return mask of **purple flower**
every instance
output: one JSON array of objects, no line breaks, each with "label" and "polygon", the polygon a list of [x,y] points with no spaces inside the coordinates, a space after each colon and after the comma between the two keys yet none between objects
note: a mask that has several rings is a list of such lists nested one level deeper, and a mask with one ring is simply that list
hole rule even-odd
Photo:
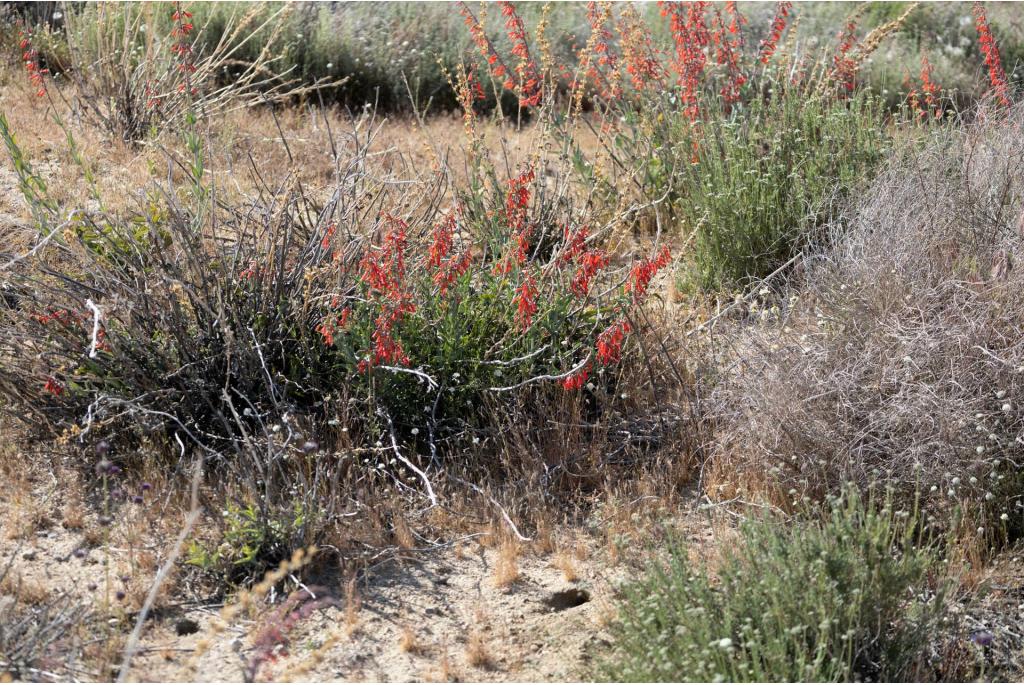
[{"label": "purple flower", "polygon": [[973,643],[979,646],[985,647],[991,645],[994,640],[994,636],[989,630],[977,630],[970,633],[970,638]]},{"label": "purple flower", "polygon": [[152,489],[152,485],[148,482],[143,482],[141,485],[141,489],[144,491],[148,491]]}]

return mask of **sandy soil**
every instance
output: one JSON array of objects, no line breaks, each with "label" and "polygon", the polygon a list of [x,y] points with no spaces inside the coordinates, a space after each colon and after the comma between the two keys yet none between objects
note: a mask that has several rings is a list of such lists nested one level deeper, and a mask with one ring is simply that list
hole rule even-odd
[{"label": "sandy soil", "polygon": [[[259,602],[255,612],[232,619],[224,630],[217,627],[222,604],[203,600],[185,577],[172,580],[173,591],[163,594],[146,626],[128,680],[153,681],[331,680],[406,681],[441,680],[506,681],[561,681],[587,678],[601,649],[609,643],[608,623],[613,617],[617,585],[634,574],[641,559],[621,556],[613,561],[601,543],[603,531],[598,522],[589,528],[556,531],[559,552],[543,553],[526,544],[512,557],[474,535],[429,551],[394,550],[359,573],[354,582],[332,570],[296,576],[315,599],[300,589],[287,598],[273,592]],[[96,529],[96,512],[89,510],[79,522],[81,508],[68,504],[65,486],[52,478],[0,488],[0,563],[12,559],[12,574],[39,598],[64,593],[64,602],[80,602],[95,609],[92,630],[122,646],[155,572],[173,544],[173,521],[158,522],[153,513],[125,516],[112,527],[108,543],[89,539],[88,531]],[[696,550],[715,546],[715,533],[705,517],[686,507],[663,524],[681,530]],[[512,558],[519,577],[499,587],[500,567]],[[115,609],[104,615],[100,608],[119,589],[127,590],[128,598],[111,600]],[[104,680],[112,676],[92,672],[87,665],[79,677]]]}]

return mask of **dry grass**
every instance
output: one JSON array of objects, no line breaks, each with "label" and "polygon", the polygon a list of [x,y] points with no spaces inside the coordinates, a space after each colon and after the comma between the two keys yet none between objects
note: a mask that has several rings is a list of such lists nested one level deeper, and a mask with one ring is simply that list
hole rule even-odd
[{"label": "dry grass", "polygon": [[565,551],[560,551],[554,555],[551,563],[553,567],[561,571],[565,580],[570,583],[575,582],[579,579],[579,572],[575,562],[573,556]]},{"label": "dry grass", "polygon": [[[13,597],[17,602],[30,607],[42,604],[50,597],[50,593],[44,586],[34,579],[26,579],[20,570],[12,568],[0,580],[0,596]],[[5,570],[0,566],[0,571]]]},{"label": "dry grass", "polygon": [[423,651],[423,647],[417,639],[415,632],[408,622],[403,622],[399,630],[399,649],[403,652],[411,654],[419,654]]},{"label": "dry grass", "polygon": [[493,659],[489,649],[488,642],[480,629],[476,628],[470,631],[467,640],[465,648],[465,656],[467,664],[473,667],[490,670],[493,666]]},{"label": "dry grass", "polygon": [[494,563],[492,578],[495,587],[502,588],[508,587],[517,581],[520,577],[520,572],[518,564],[518,560],[520,553],[520,547],[514,540],[506,539],[498,547]]},{"label": "dry grass", "polygon": [[350,638],[355,635],[359,628],[359,614],[361,607],[361,599],[358,590],[356,577],[354,575],[345,585],[344,629],[346,637]]},{"label": "dry grass", "polygon": [[393,513],[394,537],[395,542],[401,549],[408,550],[412,549],[417,545],[411,528],[406,518],[402,513],[400,508],[395,508]]}]

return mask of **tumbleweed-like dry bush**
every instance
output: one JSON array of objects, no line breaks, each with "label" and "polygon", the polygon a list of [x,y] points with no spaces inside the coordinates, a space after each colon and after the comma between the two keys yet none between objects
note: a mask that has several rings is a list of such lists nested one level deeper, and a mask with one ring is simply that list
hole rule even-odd
[{"label": "tumbleweed-like dry bush", "polygon": [[934,132],[926,145],[899,153],[865,194],[834,227],[832,244],[804,261],[805,280],[765,324],[747,329],[734,343],[744,359],[716,390],[715,403],[723,423],[711,469],[720,490],[756,491],[783,506],[800,497],[836,490],[844,481],[883,482],[909,492],[920,487],[927,512],[970,512],[984,534],[1001,537],[1019,529],[1022,516],[1017,472],[1024,419],[1019,403],[1024,388],[1023,301],[1020,297],[1024,276],[1019,264],[1024,252],[1024,141],[1020,134],[1024,111],[1019,106],[1004,118],[994,109],[980,109],[974,122]]}]

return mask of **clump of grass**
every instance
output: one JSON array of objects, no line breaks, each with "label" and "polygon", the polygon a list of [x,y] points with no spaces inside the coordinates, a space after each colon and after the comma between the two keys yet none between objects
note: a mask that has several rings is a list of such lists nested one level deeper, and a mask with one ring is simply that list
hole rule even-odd
[{"label": "clump of grass", "polygon": [[568,582],[574,582],[579,579],[579,573],[571,554],[564,550],[555,554],[552,560],[552,566],[562,572],[564,579]]},{"label": "clump of grass", "polygon": [[487,669],[491,668],[493,664],[493,660],[487,644],[486,638],[479,629],[472,629],[469,634],[465,649],[466,662],[471,666],[478,668]]},{"label": "clump of grass", "polygon": [[743,526],[740,543],[725,552],[716,568],[692,565],[684,548],[672,548],[666,564],[655,564],[642,579],[626,587],[616,631],[615,653],[603,663],[602,676],[615,681],[779,681],[784,682],[918,679],[932,674],[932,665],[925,662],[926,646],[944,612],[944,590],[929,588],[929,580],[943,571],[936,550],[919,537],[916,513],[893,510],[891,501],[865,501],[851,487],[844,496],[830,501],[831,512],[822,520],[784,522],[773,518],[751,521]]},{"label": "clump of grass", "polygon": [[521,575],[518,564],[519,546],[514,540],[505,540],[498,548],[497,554],[494,565],[493,576],[494,585],[499,588],[508,587],[517,581]]},{"label": "clump of grass", "polygon": [[699,128],[693,141],[696,163],[682,166],[675,180],[676,210],[684,233],[694,232],[694,283],[711,290],[763,278],[788,261],[798,251],[822,237],[821,229],[835,214],[849,191],[866,182],[892,146],[890,130],[880,100],[864,90],[848,101],[788,89],[770,100],[753,100],[749,109],[734,117],[709,115]]},{"label": "clump of grass", "polygon": [[422,645],[420,644],[412,627],[407,622],[403,622],[400,629],[399,640],[399,649],[403,652],[411,654],[419,654],[423,649]]}]

